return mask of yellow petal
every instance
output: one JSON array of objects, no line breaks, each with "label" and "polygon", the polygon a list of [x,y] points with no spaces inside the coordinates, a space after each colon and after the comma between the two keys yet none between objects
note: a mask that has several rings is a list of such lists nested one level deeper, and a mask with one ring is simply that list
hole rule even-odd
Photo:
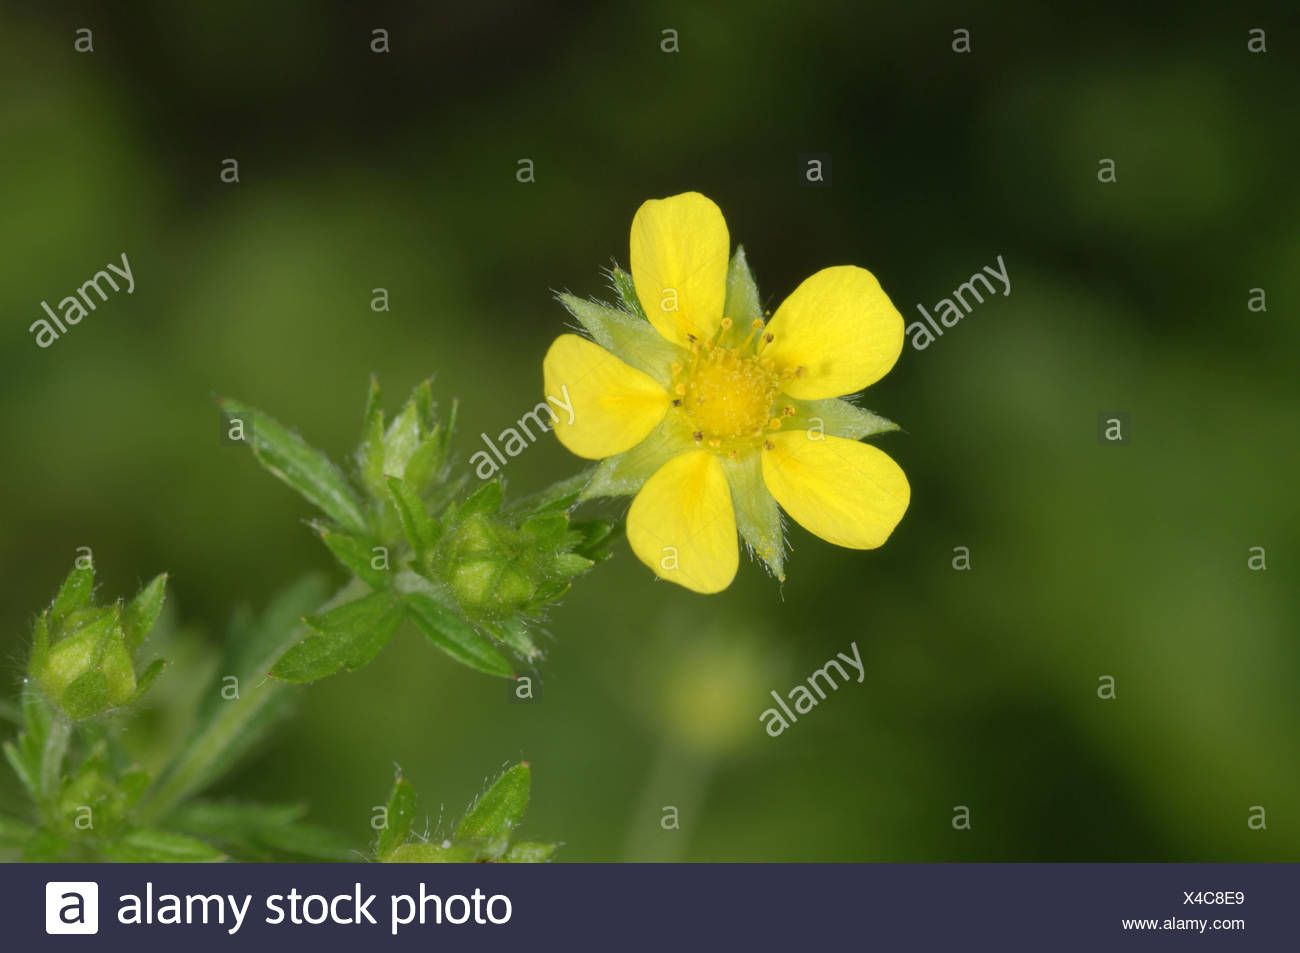
[{"label": "yellow petal", "polygon": [[637,212],[632,223],[630,243],[630,266],[637,295],[650,322],[664,338],[682,346],[689,346],[688,333],[702,339],[710,338],[717,330],[723,315],[729,259],[729,237],[725,220],[718,206],[700,193],[688,192],[664,199],[645,201]]},{"label": "yellow petal", "polygon": [[910,499],[910,487],[902,470],[887,454],[871,445],[808,431],[793,431],[770,436],[771,448],[762,452],[763,482],[784,510],[805,529],[836,545],[856,549],[874,549],[884,543],[903,516]]},{"label": "yellow petal", "polygon": [[658,425],[671,401],[664,389],[648,375],[629,366],[599,346],[577,335],[565,334],[554,340],[544,360],[544,382],[546,401],[554,416],[554,430],[561,443],[576,455],[590,459],[600,459],[624,452],[637,445]]},{"label": "yellow petal", "polygon": [[627,533],[630,545],[638,557],[660,577],[700,593],[714,593],[726,588],[735,576],[739,557],[735,519],[727,481],[719,461],[709,452],[695,450],[672,459],[651,476],[634,498],[627,516]]},{"label": "yellow petal", "polygon": [[856,392],[880,379],[892,368],[902,350],[905,323],[871,272],[856,266],[836,266],[819,271],[805,280],[781,305],[766,328],[761,354],[775,362],[779,370],[795,374],[782,380],[783,391],[793,397],[810,400],[844,396]]}]

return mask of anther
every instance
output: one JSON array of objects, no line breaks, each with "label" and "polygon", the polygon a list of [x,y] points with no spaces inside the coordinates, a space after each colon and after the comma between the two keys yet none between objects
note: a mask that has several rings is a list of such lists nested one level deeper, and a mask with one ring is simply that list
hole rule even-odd
[{"label": "anther", "polygon": [[795,409],[793,405],[788,404],[783,407],[781,412],[783,416],[788,417],[795,415]]},{"label": "anther", "polygon": [[674,392],[680,396],[684,396],[686,389],[685,385],[681,383],[677,383],[674,388]]},{"label": "anther", "polygon": [[782,421],[778,417],[773,417],[769,422],[769,428],[773,430],[779,429],[782,425]]},{"label": "anther", "polygon": [[697,442],[703,441],[703,431],[697,430],[692,434],[692,438]]},{"label": "anther", "polygon": [[763,445],[765,450],[774,450],[775,446],[774,442],[770,440],[766,440]]},{"label": "anther", "polygon": [[771,332],[763,334],[763,341],[770,344],[774,340],[774,336]]},{"label": "anther", "polygon": [[673,399],[671,403],[673,407],[680,407],[682,404],[682,399]]},{"label": "anther", "polygon": [[730,329],[733,323],[731,318],[727,317],[723,317],[721,321],[721,327],[724,331]]}]

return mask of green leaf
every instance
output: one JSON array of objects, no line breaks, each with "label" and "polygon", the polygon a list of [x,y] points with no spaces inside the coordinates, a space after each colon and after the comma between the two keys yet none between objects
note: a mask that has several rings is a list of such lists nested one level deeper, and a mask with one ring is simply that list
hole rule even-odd
[{"label": "green leaf", "polygon": [[6,814],[0,814],[0,847],[15,847],[21,845],[31,838],[35,831],[33,827],[20,819]]},{"label": "green leaf", "polygon": [[484,636],[477,633],[464,619],[446,608],[431,595],[423,592],[411,592],[403,596],[412,618],[423,635],[436,647],[460,663],[484,673],[500,677],[513,677],[514,673],[509,663]]},{"label": "green leaf", "polygon": [[500,510],[504,496],[502,484],[497,479],[482,484],[464,501],[459,510],[459,518],[463,520],[475,514],[494,515]]},{"label": "green leaf", "polygon": [[390,498],[394,505],[403,531],[419,562],[423,564],[436,542],[437,526],[429,516],[421,499],[414,489],[398,477],[390,476],[387,481]]},{"label": "green leaf", "polygon": [[558,845],[539,842],[520,842],[510,846],[501,858],[502,863],[541,863],[549,861]]},{"label": "green leaf", "polygon": [[371,376],[366,406],[363,418],[362,438],[354,457],[363,483],[374,496],[382,498],[385,491],[383,478],[384,444],[384,418],[380,388],[377,379]]},{"label": "green leaf", "polygon": [[762,560],[773,575],[779,580],[784,580],[785,539],[779,507],[762,479],[760,455],[752,454],[740,460],[721,459],[723,469],[727,478],[734,509],[737,529],[753,555]]},{"label": "green leaf", "polygon": [[163,606],[168,575],[164,573],[157,576],[138,593],[126,607],[122,615],[121,623],[125,635],[127,648],[132,651],[139,646],[155,624]]},{"label": "green leaf", "polygon": [[530,794],[530,768],[526,761],[506,770],[478,799],[456,829],[454,840],[488,844],[507,839],[521,820],[527,808]]},{"label": "green leaf", "polygon": [[[556,299],[584,326],[595,342],[627,363],[649,375],[666,388],[671,385],[671,364],[688,360],[689,353],[663,338],[647,320],[568,294],[559,294]],[[561,395],[548,395],[558,398],[561,404],[570,403]]]},{"label": "green leaf", "polygon": [[375,549],[380,548],[374,539],[340,532],[320,523],[312,523],[312,527],[342,566],[374,588],[379,589],[390,587],[393,575],[387,570],[374,568]]},{"label": "green leaf", "polygon": [[114,842],[104,846],[104,853],[115,861],[135,863],[166,862],[212,862],[224,860],[226,856],[213,846],[195,838],[167,831],[143,828],[129,831]]},{"label": "green leaf", "polygon": [[750,269],[742,246],[738,246],[730,262],[727,276],[724,314],[732,319],[734,332],[738,334],[742,340],[749,334],[755,319],[762,324],[764,317],[761,302],[755,280]]},{"label": "green leaf", "polygon": [[270,472],[298,492],[343,528],[354,533],[365,534],[369,523],[362,503],[352,486],[326,455],[307,444],[301,437],[261,411],[233,400],[223,399],[218,404],[228,417],[242,418],[248,425],[248,439],[259,462]]},{"label": "green leaf", "polygon": [[376,845],[376,854],[381,860],[385,859],[397,848],[405,842],[412,828],[416,806],[416,797],[413,785],[398,774],[386,806],[386,826],[379,832]]},{"label": "green leaf", "polygon": [[65,579],[49,610],[49,626],[54,629],[61,625],[71,612],[90,607],[94,584],[94,570],[92,565],[85,568],[75,567]]},{"label": "green leaf", "polygon": [[227,853],[243,861],[265,861],[299,859],[334,862],[359,859],[343,840],[331,831],[303,822],[305,807],[295,805],[266,805],[247,802],[197,801],[185,805],[168,816],[168,825],[178,832],[194,836],[223,848]]},{"label": "green leaf", "polygon": [[335,673],[341,668],[355,670],[367,664],[394,635],[404,616],[404,604],[388,591],[378,591],[355,601],[337,607],[322,615],[308,617],[303,621],[318,634],[309,636],[285,653],[270,673],[274,678],[292,682],[309,682]]},{"label": "green leaf", "polygon": [[383,859],[387,863],[471,863],[479,859],[477,852],[473,848],[458,845],[444,846],[440,844],[413,843],[399,846],[389,856]]},{"label": "green leaf", "polygon": [[627,272],[615,265],[609,272],[613,288],[617,294],[624,310],[645,320],[646,316],[636,291],[633,277]]}]

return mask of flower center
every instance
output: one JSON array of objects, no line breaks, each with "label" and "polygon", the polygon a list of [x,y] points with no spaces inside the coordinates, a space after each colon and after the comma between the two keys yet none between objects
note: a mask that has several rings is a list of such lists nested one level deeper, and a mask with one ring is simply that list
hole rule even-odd
[{"label": "flower center", "polygon": [[[734,457],[741,449],[759,441],[765,433],[780,426],[780,420],[772,416],[773,406],[780,392],[780,375],[773,362],[754,354],[750,348],[751,337],[738,347],[725,347],[716,342],[692,342],[692,360],[689,368],[673,365],[674,405],[683,415],[696,441]],[[731,327],[730,319],[723,319],[723,335]]]}]

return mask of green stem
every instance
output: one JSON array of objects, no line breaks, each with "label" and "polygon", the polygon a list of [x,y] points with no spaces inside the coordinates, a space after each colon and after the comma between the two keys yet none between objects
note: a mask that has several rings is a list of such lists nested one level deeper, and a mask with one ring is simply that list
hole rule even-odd
[{"label": "green stem", "polygon": [[[153,788],[145,796],[135,812],[143,822],[153,821],[165,815],[179,803],[212,782],[217,771],[247,739],[250,726],[254,720],[270,703],[279,699],[294,686],[267,678],[260,684],[249,688],[239,699],[217,706],[210,718],[203,722]],[[281,637],[270,641],[249,670],[255,672],[269,672],[284,653],[312,633],[305,625],[289,626]],[[370,587],[355,577],[316,610],[321,613],[370,592]]]},{"label": "green stem", "polygon": [[72,724],[68,719],[60,714],[56,714],[49,724],[41,757],[39,785],[41,803],[47,806],[53,806],[58,795],[62,777],[62,768],[71,736]]}]

